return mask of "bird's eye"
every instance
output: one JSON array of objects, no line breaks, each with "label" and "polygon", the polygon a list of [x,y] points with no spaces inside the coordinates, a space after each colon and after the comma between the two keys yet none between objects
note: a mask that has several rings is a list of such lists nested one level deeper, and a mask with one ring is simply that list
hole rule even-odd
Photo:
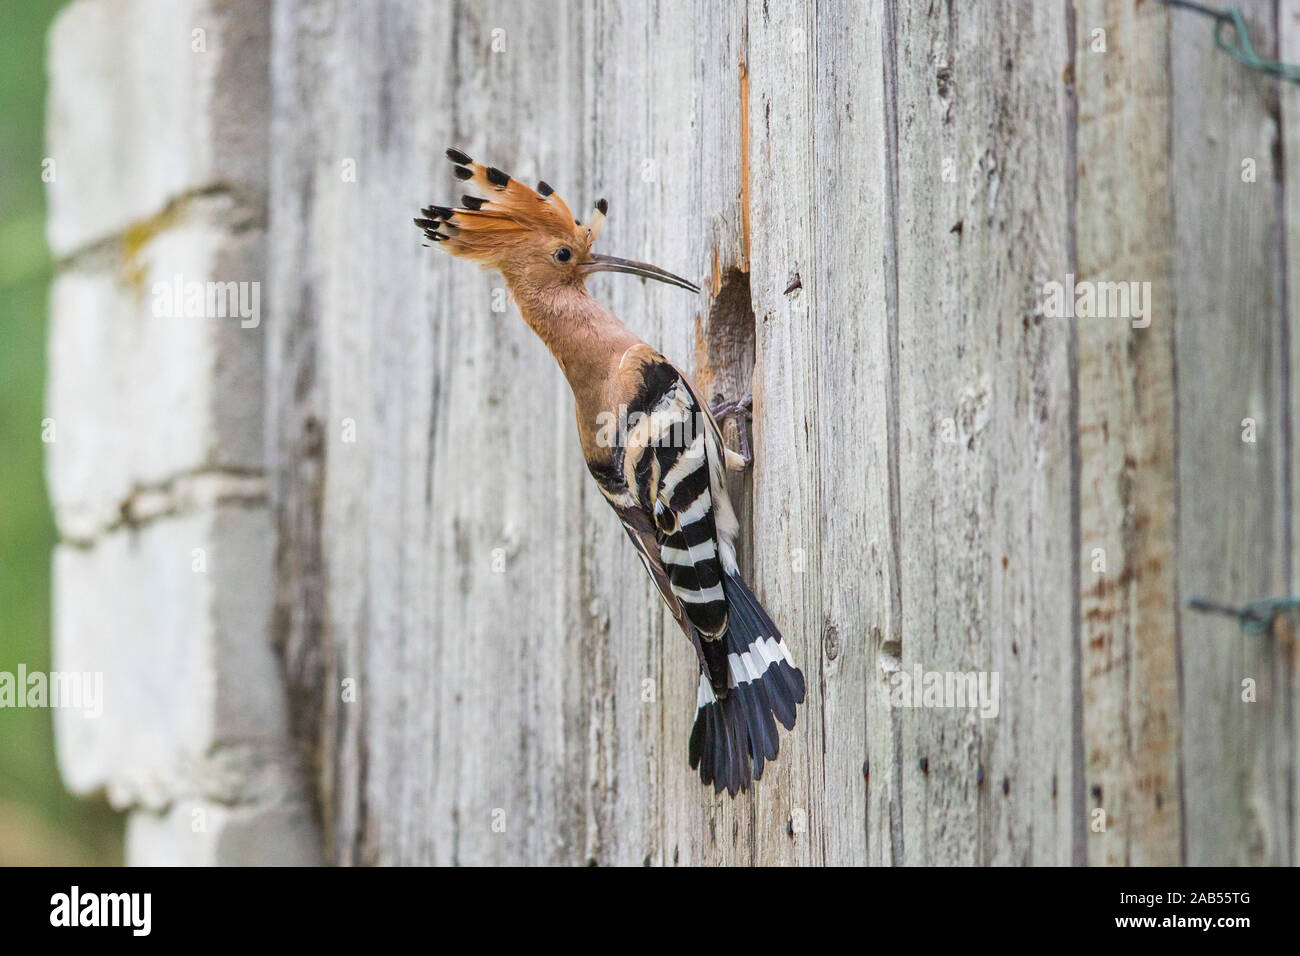
[{"label": "bird's eye", "polygon": [[569,261],[572,255],[571,250],[567,247],[559,247],[554,253],[554,258],[561,263],[565,263]]}]

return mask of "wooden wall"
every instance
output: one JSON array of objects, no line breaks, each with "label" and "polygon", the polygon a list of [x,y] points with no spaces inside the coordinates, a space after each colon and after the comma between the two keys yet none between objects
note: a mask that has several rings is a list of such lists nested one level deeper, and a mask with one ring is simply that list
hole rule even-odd
[{"label": "wooden wall", "polygon": [[[1296,665],[1290,627],[1262,638],[1181,607],[1191,593],[1239,603],[1292,589],[1293,409],[1288,291],[1297,287],[1298,94],[1216,52],[1209,21],[1147,0],[1048,2],[467,2],[277,0],[272,16],[267,421],[277,537],[275,634],[286,666],[297,738],[313,762],[328,858],[343,863],[874,864],[1295,863]],[[452,143],[525,179],[545,178],[579,207],[607,195],[612,213],[600,247],[706,281],[702,297],[613,275],[590,285],[638,334],[692,370],[706,393],[755,392],[755,468],[735,486],[751,541],[743,560],[809,680],[807,706],[758,788],[735,800],[703,790],[685,762],[695,694],[694,660],[584,469],[563,377],[504,296],[502,279],[422,248],[411,215],[459,194],[441,151]],[[898,670],[998,672],[999,712],[889,706]],[[1042,285],[1081,280],[1150,282],[1150,322],[1047,315]],[[1300,3],[1242,0],[1261,54],[1300,60]]]}]

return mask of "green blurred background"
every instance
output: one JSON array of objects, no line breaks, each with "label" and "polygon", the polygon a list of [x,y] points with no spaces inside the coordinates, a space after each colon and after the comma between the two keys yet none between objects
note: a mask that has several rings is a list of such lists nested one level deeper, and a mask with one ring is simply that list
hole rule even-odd
[{"label": "green blurred background", "polygon": [[[55,536],[44,485],[41,425],[44,398],[46,309],[51,266],[44,235],[44,199],[40,165],[44,156],[45,39],[48,27],[65,0],[0,0],[0,671],[14,672],[21,662],[29,671],[50,669],[50,558]],[[0,864],[109,864],[122,862],[122,818],[101,799],[79,800],[65,792],[56,770],[50,710],[0,709]]]}]

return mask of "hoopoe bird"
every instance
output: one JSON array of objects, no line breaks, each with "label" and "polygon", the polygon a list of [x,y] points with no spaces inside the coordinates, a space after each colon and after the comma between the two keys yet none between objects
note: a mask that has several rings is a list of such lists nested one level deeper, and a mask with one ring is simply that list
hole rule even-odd
[{"label": "hoopoe bird", "polygon": [[[585,223],[577,220],[561,197],[544,181],[534,189],[496,168],[476,163],[455,147],[446,152],[457,177],[479,194],[463,196],[461,207],[428,206],[414,222],[434,245],[501,273],[526,322],[552,353],[572,389],[581,451],[600,492],[614,509],[667,607],[693,645],[700,669],[697,710],[688,748],[689,763],[716,792],[746,790],[779,751],[777,721],[791,731],[806,687],[779,630],[738,572],[735,545],[739,527],[724,479],[724,468],[744,469],[749,459],[725,447],[717,419],[684,372],[634,334],[586,290],[585,279],[596,272],[621,272],[668,283],[699,294],[697,285],[654,266],[591,252],[609,208],[602,198]],[[744,402],[730,402],[718,411],[725,415],[744,411]]]}]

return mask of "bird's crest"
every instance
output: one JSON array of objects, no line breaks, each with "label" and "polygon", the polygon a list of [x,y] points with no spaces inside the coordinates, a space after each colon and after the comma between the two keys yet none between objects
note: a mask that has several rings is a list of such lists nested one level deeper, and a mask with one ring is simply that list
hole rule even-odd
[{"label": "bird's crest", "polygon": [[487,263],[544,237],[570,244],[580,260],[585,257],[602,230],[608,205],[601,199],[585,223],[578,222],[565,202],[546,182],[540,182],[535,190],[497,168],[476,163],[460,149],[448,148],[445,153],[455,166],[455,175],[479,195],[464,195],[460,207],[428,206],[421,210],[424,217],[414,220],[428,239],[455,255]]}]

